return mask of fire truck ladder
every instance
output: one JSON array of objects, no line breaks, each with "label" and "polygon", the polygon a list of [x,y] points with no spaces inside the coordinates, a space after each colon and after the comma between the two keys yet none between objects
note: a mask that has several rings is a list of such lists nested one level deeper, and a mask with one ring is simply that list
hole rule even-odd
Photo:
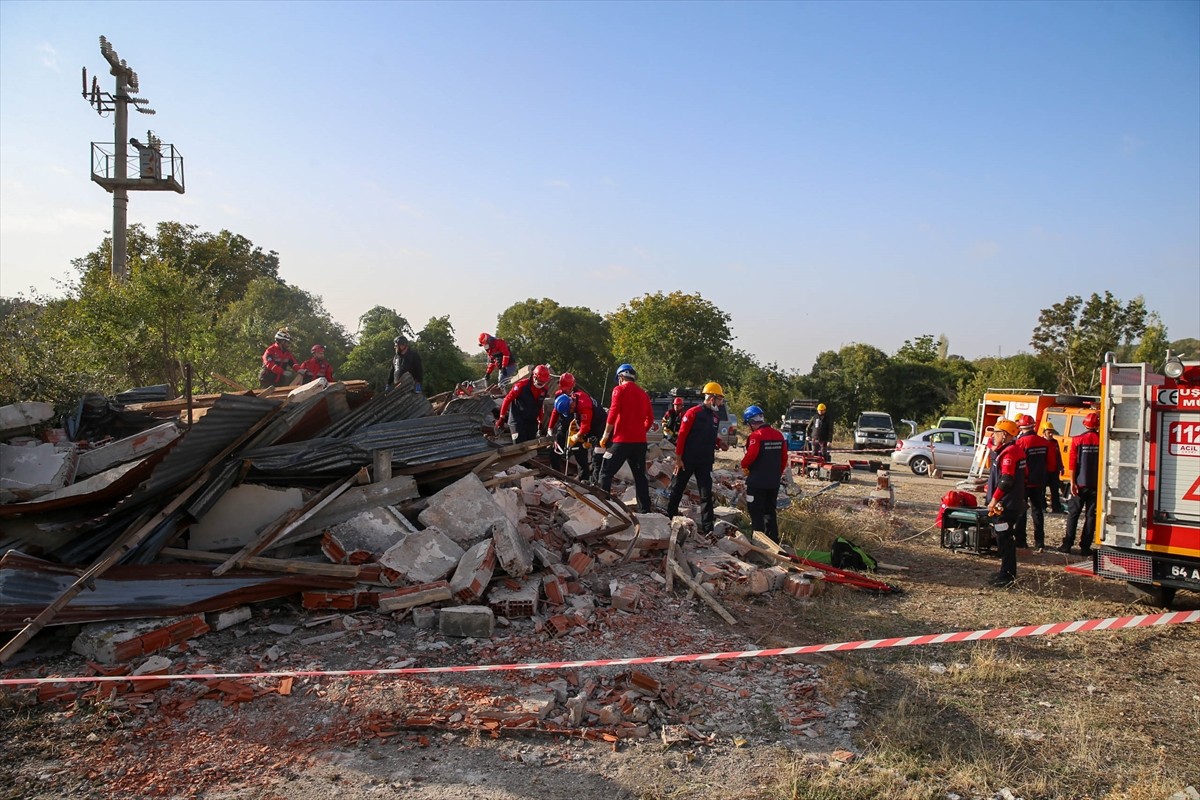
[{"label": "fire truck ladder", "polygon": [[1148,477],[1146,467],[1150,434],[1146,363],[1117,365],[1110,362],[1107,366],[1114,379],[1105,383],[1103,400],[1107,423],[1103,457],[1104,495],[1100,528],[1103,543],[1111,546],[1140,548],[1145,544],[1147,485]]}]

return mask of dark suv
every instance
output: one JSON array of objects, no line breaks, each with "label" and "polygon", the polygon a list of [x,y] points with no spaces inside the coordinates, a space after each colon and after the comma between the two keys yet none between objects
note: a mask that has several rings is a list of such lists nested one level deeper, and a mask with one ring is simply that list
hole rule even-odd
[{"label": "dark suv", "polygon": [[897,438],[892,420],[887,412],[869,411],[861,413],[854,430],[853,437],[853,450],[861,450],[867,448],[894,448],[897,442]]}]

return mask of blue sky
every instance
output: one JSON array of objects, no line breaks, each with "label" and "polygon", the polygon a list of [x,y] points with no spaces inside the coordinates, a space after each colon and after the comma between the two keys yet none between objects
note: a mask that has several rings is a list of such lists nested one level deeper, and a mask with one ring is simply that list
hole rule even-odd
[{"label": "blue sky", "polygon": [[807,373],[817,353],[858,340],[890,352],[921,333],[947,334],[953,351],[969,358],[1025,351],[1039,311],[1072,294],[1111,291],[1124,301],[1141,293],[1175,338],[1200,336],[1200,2],[821,3],[615,2],[69,3],[0,1],[0,293],[56,292],[73,259],[95,248],[112,225],[111,196],[89,181],[89,141],[112,142],[112,118],[99,118],[79,95],[81,66],[113,88],[97,43],[103,33],[136,71],[157,117],[131,116],[131,135],[143,136],[147,124],[186,158],[187,194],[130,193],[129,222],[179,220],[206,231],[231,230],[280,253],[283,278],[317,295],[348,330],[376,303],[397,309],[419,329],[432,316],[449,315],[465,350],[512,303],[540,296],[606,313],[647,292],[696,291],[731,315],[735,344],[767,362]]}]

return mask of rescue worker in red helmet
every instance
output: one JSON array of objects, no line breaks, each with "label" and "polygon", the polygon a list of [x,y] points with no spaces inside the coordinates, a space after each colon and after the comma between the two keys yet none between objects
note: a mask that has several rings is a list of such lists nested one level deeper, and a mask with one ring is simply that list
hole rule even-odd
[{"label": "rescue worker in red helmet", "polygon": [[299,370],[304,376],[304,380],[311,381],[323,377],[329,382],[333,383],[333,366],[325,359],[325,346],[315,343],[310,350],[312,357],[299,366]]},{"label": "rescue worker in red helmet", "polygon": [[1024,450],[1026,461],[1025,493],[1027,507],[1022,513],[1017,526],[1017,548],[1028,548],[1027,528],[1029,516],[1033,518],[1034,536],[1034,547],[1037,553],[1044,552],[1045,540],[1044,518],[1046,507],[1045,490],[1051,466],[1057,474],[1057,449],[1047,440],[1035,432],[1036,420],[1029,414],[1019,416],[1017,444]]},{"label": "rescue worker in red helmet", "polygon": [[295,356],[290,349],[292,337],[286,326],[276,332],[273,343],[266,348],[262,356],[262,368],[259,374],[260,388],[286,385],[292,378],[292,372],[299,363]]},{"label": "rescue worker in red helmet", "polygon": [[547,395],[550,378],[549,368],[545,365],[536,365],[530,376],[516,382],[505,396],[500,409],[500,416],[495,426],[498,434],[506,419],[515,443],[536,439],[544,416],[544,406],[543,401]]},{"label": "rescue worker in red helmet", "polygon": [[1091,557],[1096,517],[1097,490],[1100,476],[1099,451],[1100,441],[1098,432],[1100,421],[1097,412],[1091,412],[1084,417],[1084,432],[1072,438],[1070,447],[1071,489],[1064,541],[1059,549],[1064,553],[1070,553],[1077,533],[1079,518],[1083,516],[1083,527],[1080,539],[1080,554]]},{"label": "rescue worker in red helmet", "polygon": [[990,471],[985,494],[989,515],[992,519],[997,541],[997,550],[1001,559],[1000,570],[988,579],[989,585],[999,587],[1009,586],[1016,581],[1016,550],[1015,527],[1025,506],[1024,494],[1026,469],[1024,451],[1015,441],[1019,430],[1016,423],[1008,419],[1000,419],[995,422],[991,437],[993,447]]},{"label": "rescue worker in red helmet", "polygon": [[498,384],[502,387],[506,385],[511,372],[512,354],[506,341],[495,337],[487,333],[481,333],[479,337],[479,345],[485,348],[488,364],[484,378],[488,378],[494,370],[498,370]]},{"label": "rescue worker in red helmet", "polygon": [[[548,427],[555,435],[561,449],[572,454],[579,468],[581,481],[588,482],[593,478],[590,451],[598,441],[600,432],[596,428],[598,423],[602,429],[606,416],[587,392],[577,386],[573,375],[568,372],[562,374],[559,379],[560,393],[556,399]],[[550,465],[555,469],[562,469],[563,459],[553,450]]]},{"label": "rescue worker in red helmet", "polygon": [[676,442],[684,410],[685,403],[683,397],[676,397],[668,408],[663,417],[661,423],[661,427],[664,438],[673,444]]}]

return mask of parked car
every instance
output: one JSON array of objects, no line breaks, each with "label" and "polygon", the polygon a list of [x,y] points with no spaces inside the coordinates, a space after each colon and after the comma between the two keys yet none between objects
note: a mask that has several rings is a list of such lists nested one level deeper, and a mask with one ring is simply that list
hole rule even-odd
[{"label": "parked car", "polygon": [[896,448],[891,455],[891,461],[894,466],[908,466],[915,475],[927,475],[933,466],[942,471],[968,473],[975,453],[976,436],[974,432],[943,428],[928,430],[896,443]]},{"label": "parked car", "polygon": [[944,416],[939,419],[935,428],[944,429],[951,429],[975,432],[975,425],[974,421],[968,418],[964,417]]},{"label": "parked car", "polygon": [[893,447],[897,441],[893,422],[889,413],[877,411],[868,411],[861,413],[853,433],[853,450],[861,450],[868,447],[883,448]]}]

